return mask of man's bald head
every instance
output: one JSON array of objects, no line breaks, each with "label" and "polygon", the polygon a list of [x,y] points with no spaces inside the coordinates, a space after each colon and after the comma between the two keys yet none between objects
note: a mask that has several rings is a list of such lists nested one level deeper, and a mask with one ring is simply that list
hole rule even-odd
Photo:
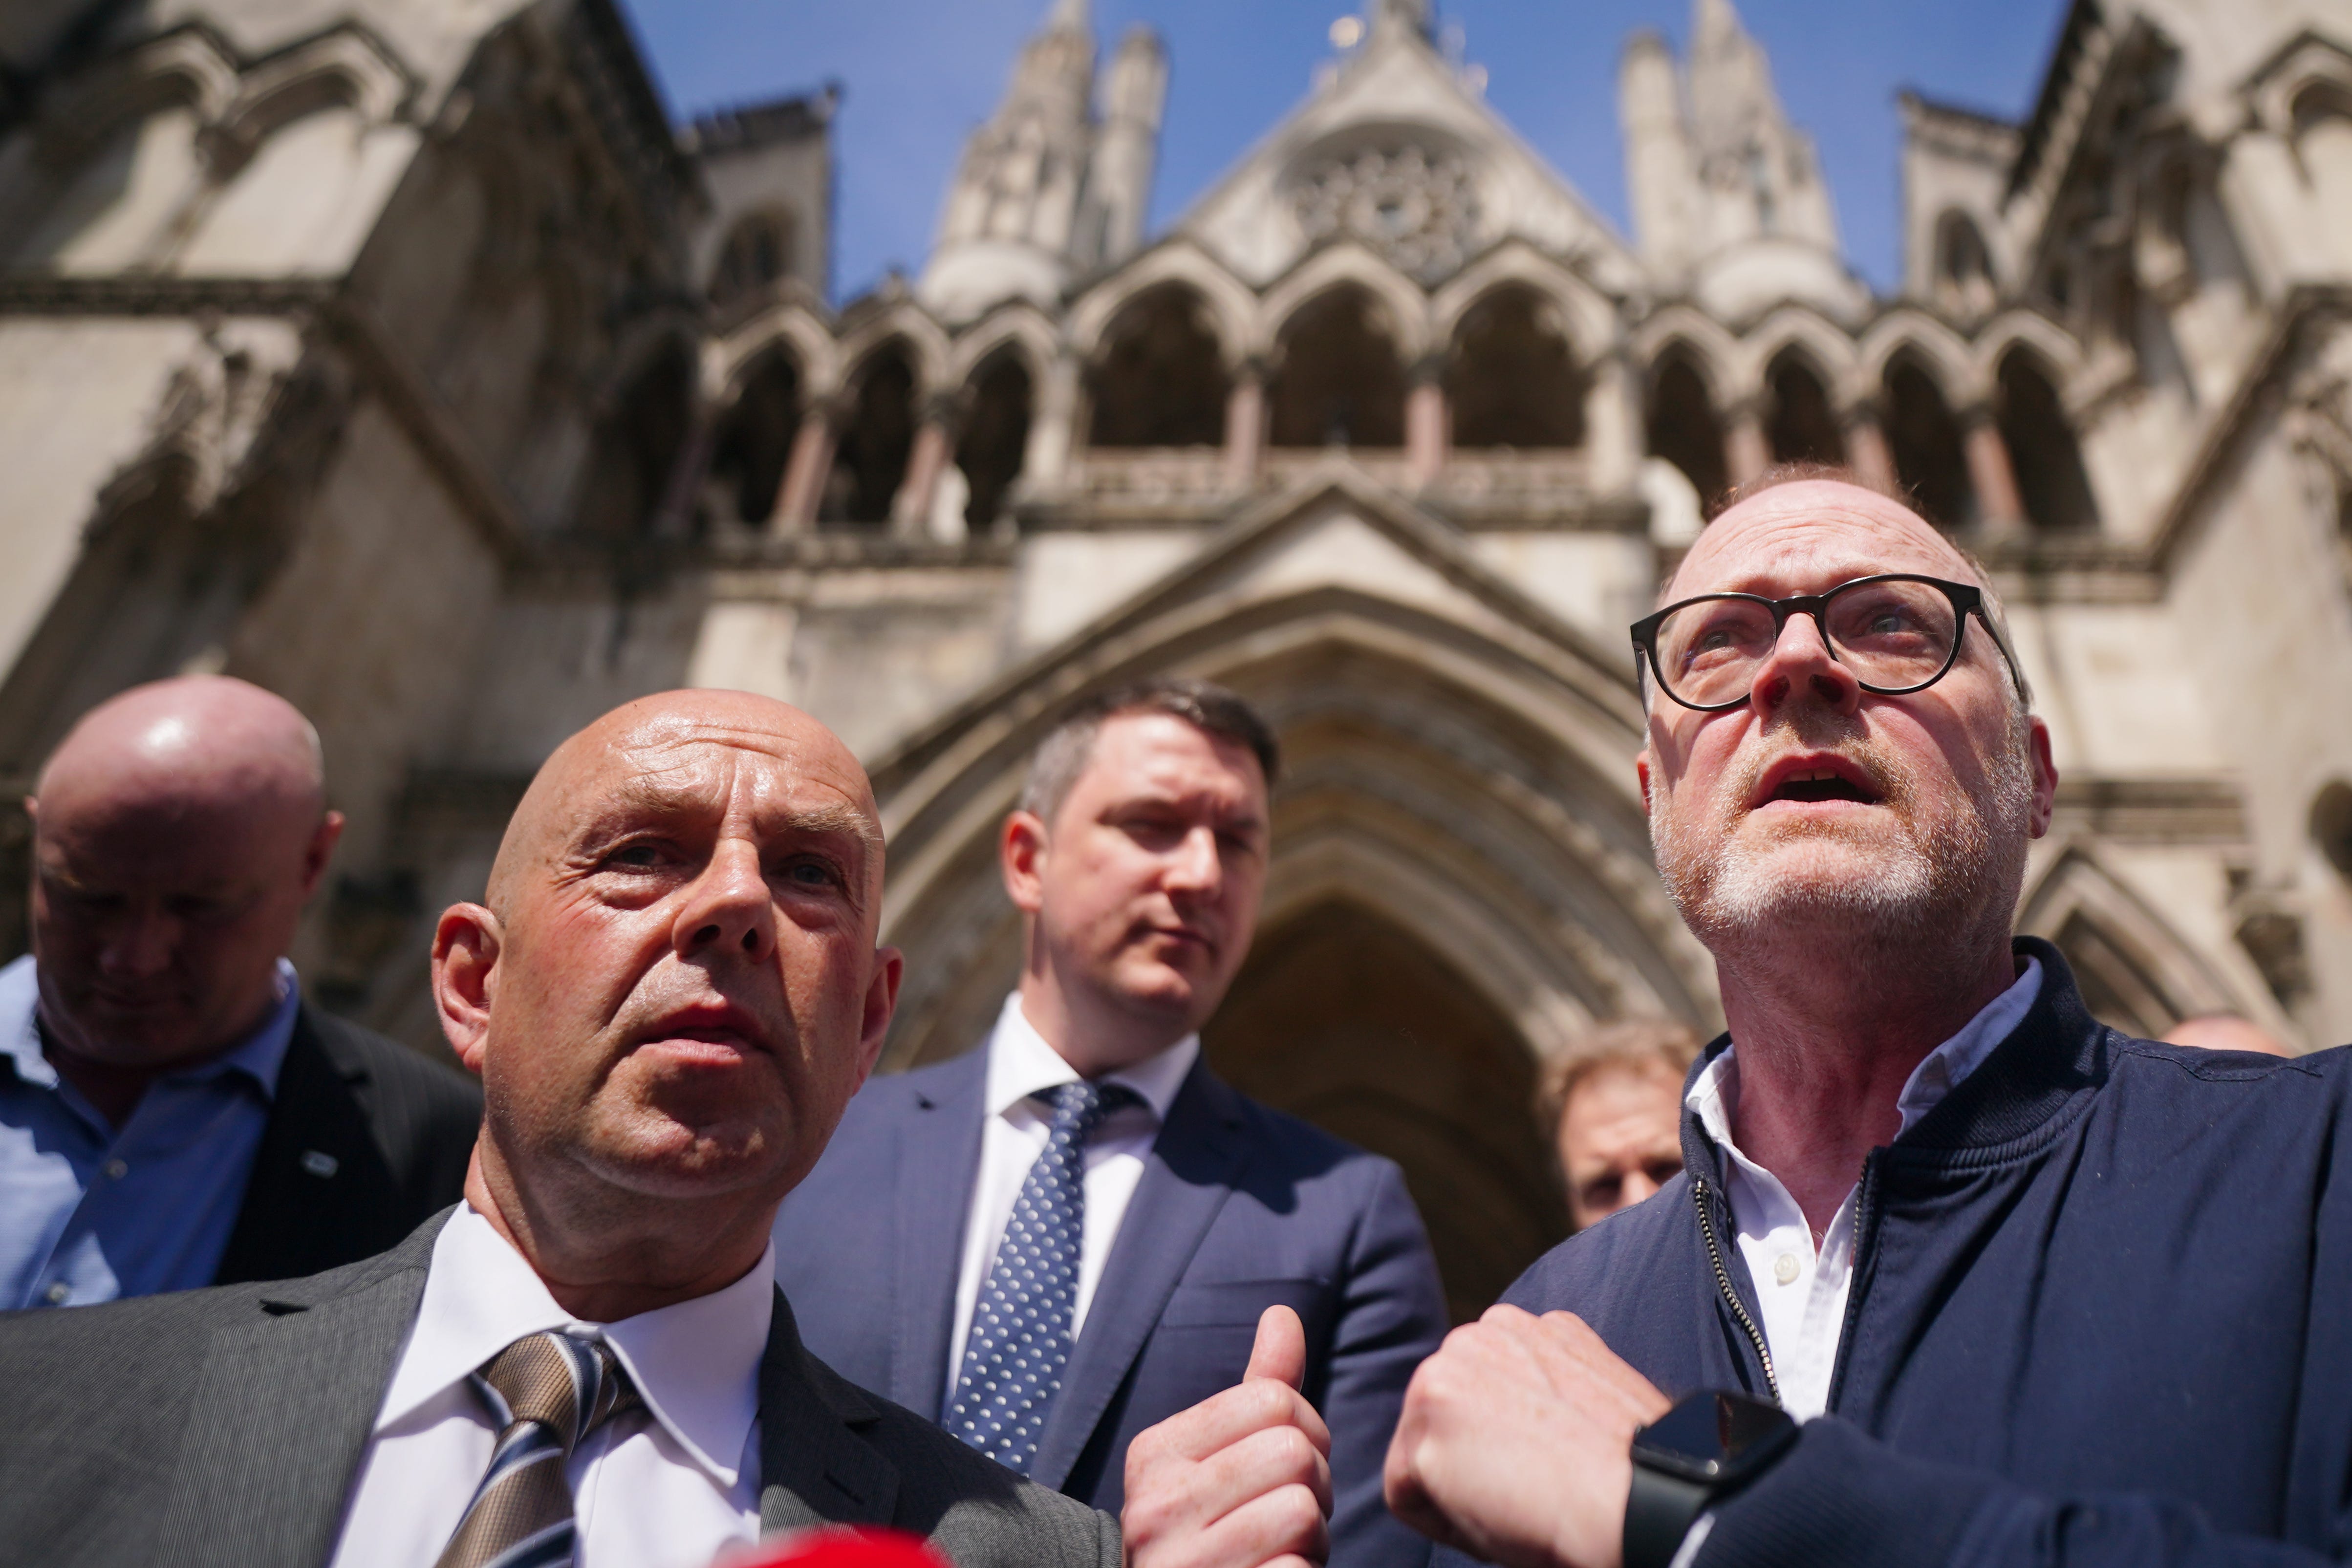
[{"label": "man's bald head", "polygon": [[132,688],[89,711],[71,729],[43,767],[34,796],[50,816],[90,803],[186,810],[216,804],[315,818],[325,810],[323,757],[315,728],[289,702],[247,682],[206,674],[161,681]]},{"label": "man's bald head", "polygon": [[687,689],[657,694],[621,705],[562,742],[541,766],[509,822],[488,881],[488,905],[504,918],[517,881],[529,868],[541,867],[586,800],[607,787],[615,775],[632,776],[662,772],[665,757],[704,739],[730,737],[792,756],[800,768],[845,784],[855,816],[842,819],[867,846],[877,893],[883,849],[877,810],[863,767],[831,730],[803,711],[774,699],[738,691]]},{"label": "man's bald head", "polygon": [[339,815],[326,811],[321,752],[313,727],[286,700],[241,680],[203,675],[133,687],[87,714],[51,754],[27,807],[35,821],[34,947],[39,965],[44,1019],[67,1047],[124,1068],[173,1063],[227,1047],[272,1007],[279,991],[278,967],[342,825]]},{"label": "man's bald head", "polygon": [[[899,956],[877,947],[883,851],[872,789],[854,755],[820,723],[784,704],[742,693],[680,690],[625,704],[562,743],[541,768],[514,814],[488,882],[488,905],[453,906],[436,933],[435,992],[452,1048],[485,1079],[487,1116],[470,1195],[548,1277],[611,1278],[613,1250],[634,1247],[663,1257],[663,1278],[708,1289],[739,1276],[762,1250],[777,1202],[810,1168],[879,1052],[898,989]],[[626,1266],[634,1286],[593,1300],[606,1313],[659,1305],[642,1257]]]}]

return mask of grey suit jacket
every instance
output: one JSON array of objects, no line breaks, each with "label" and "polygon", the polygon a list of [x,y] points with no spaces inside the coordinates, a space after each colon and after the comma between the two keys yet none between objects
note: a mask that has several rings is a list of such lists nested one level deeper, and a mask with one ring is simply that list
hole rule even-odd
[{"label": "grey suit jacket", "polygon": [[[0,1315],[0,1563],[7,1568],[320,1568],[333,1551],[348,1495],[388,1382],[419,1307],[432,1249],[446,1214],[433,1218],[387,1254],[297,1281],[234,1286],[78,1309]],[[961,1568],[1117,1568],[1121,1550],[1116,1521],[999,1468],[911,1413],[849,1385],[803,1349],[793,1315],[780,1293],[761,1374],[761,1521],[766,1531],[832,1523],[887,1525],[924,1535]]]}]

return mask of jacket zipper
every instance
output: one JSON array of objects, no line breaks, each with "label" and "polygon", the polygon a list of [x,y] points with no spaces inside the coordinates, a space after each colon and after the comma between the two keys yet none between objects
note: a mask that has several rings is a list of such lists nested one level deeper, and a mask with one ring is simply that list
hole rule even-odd
[{"label": "jacket zipper", "polygon": [[1849,1266],[1849,1292],[1825,1406],[1832,1410],[1838,1406],[1863,1299],[1866,1255],[1874,1243],[1876,1218],[1874,1201],[1882,1150],[1874,1150],[1865,1159],[1855,1197],[1854,1241]]},{"label": "jacket zipper", "polygon": [[1763,1334],[1738,1297],[1729,1277],[1715,1231],[1708,1205],[1708,1187],[1706,1179],[1695,1177],[1690,1185],[1705,1244],[1721,1295],[1758,1354],[1769,1391],[1776,1405],[1781,1398],[1771,1356]]}]

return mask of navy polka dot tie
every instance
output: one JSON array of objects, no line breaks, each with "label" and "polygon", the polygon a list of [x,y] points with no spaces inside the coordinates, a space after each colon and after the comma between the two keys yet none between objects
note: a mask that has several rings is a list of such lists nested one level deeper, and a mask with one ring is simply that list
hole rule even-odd
[{"label": "navy polka dot tie", "polygon": [[944,1425],[970,1445],[1022,1474],[1028,1473],[1072,1348],[1076,1296],[1084,1230],[1083,1150],[1106,1113],[1140,1100],[1130,1089],[1077,1081],[1031,1096],[1051,1107],[1048,1140],[1024,1180],[987,1277],[979,1291],[959,1377]]}]

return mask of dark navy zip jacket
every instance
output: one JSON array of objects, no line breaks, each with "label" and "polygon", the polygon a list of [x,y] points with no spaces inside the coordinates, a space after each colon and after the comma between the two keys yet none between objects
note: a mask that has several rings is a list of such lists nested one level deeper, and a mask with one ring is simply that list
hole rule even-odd
[{"label": "dark navy zip jacket", "polygon": [[[1857,1201],[1855,1270],[1828,1406],[1779,1465],[1721,1507],[1697,1567],[1913,1563],[2101,1565],[2310,1563],[2352,1557],[2352,1145],[2347,1145],[2348,1051],[2290,1061],[2179,1048],[2129,1038],[2090,1019],[2063,958],[2046,943],[2019,941],[2045,968],[2038,1000],[2012,1035],[1910,1131],[1867,1160]],[[1670,1396],[1710,1386],[1768,1393],[1763,1358],[1716,1275],[1697,1209],[1706,1207],[1731,1292],[1755,1321],[1757,1291],[1739,1256],[1716,1147],[1686,1113],[1684,1176],[1540,1259],[1504,1298],[1530,1311],[1572,1311]]]}]

